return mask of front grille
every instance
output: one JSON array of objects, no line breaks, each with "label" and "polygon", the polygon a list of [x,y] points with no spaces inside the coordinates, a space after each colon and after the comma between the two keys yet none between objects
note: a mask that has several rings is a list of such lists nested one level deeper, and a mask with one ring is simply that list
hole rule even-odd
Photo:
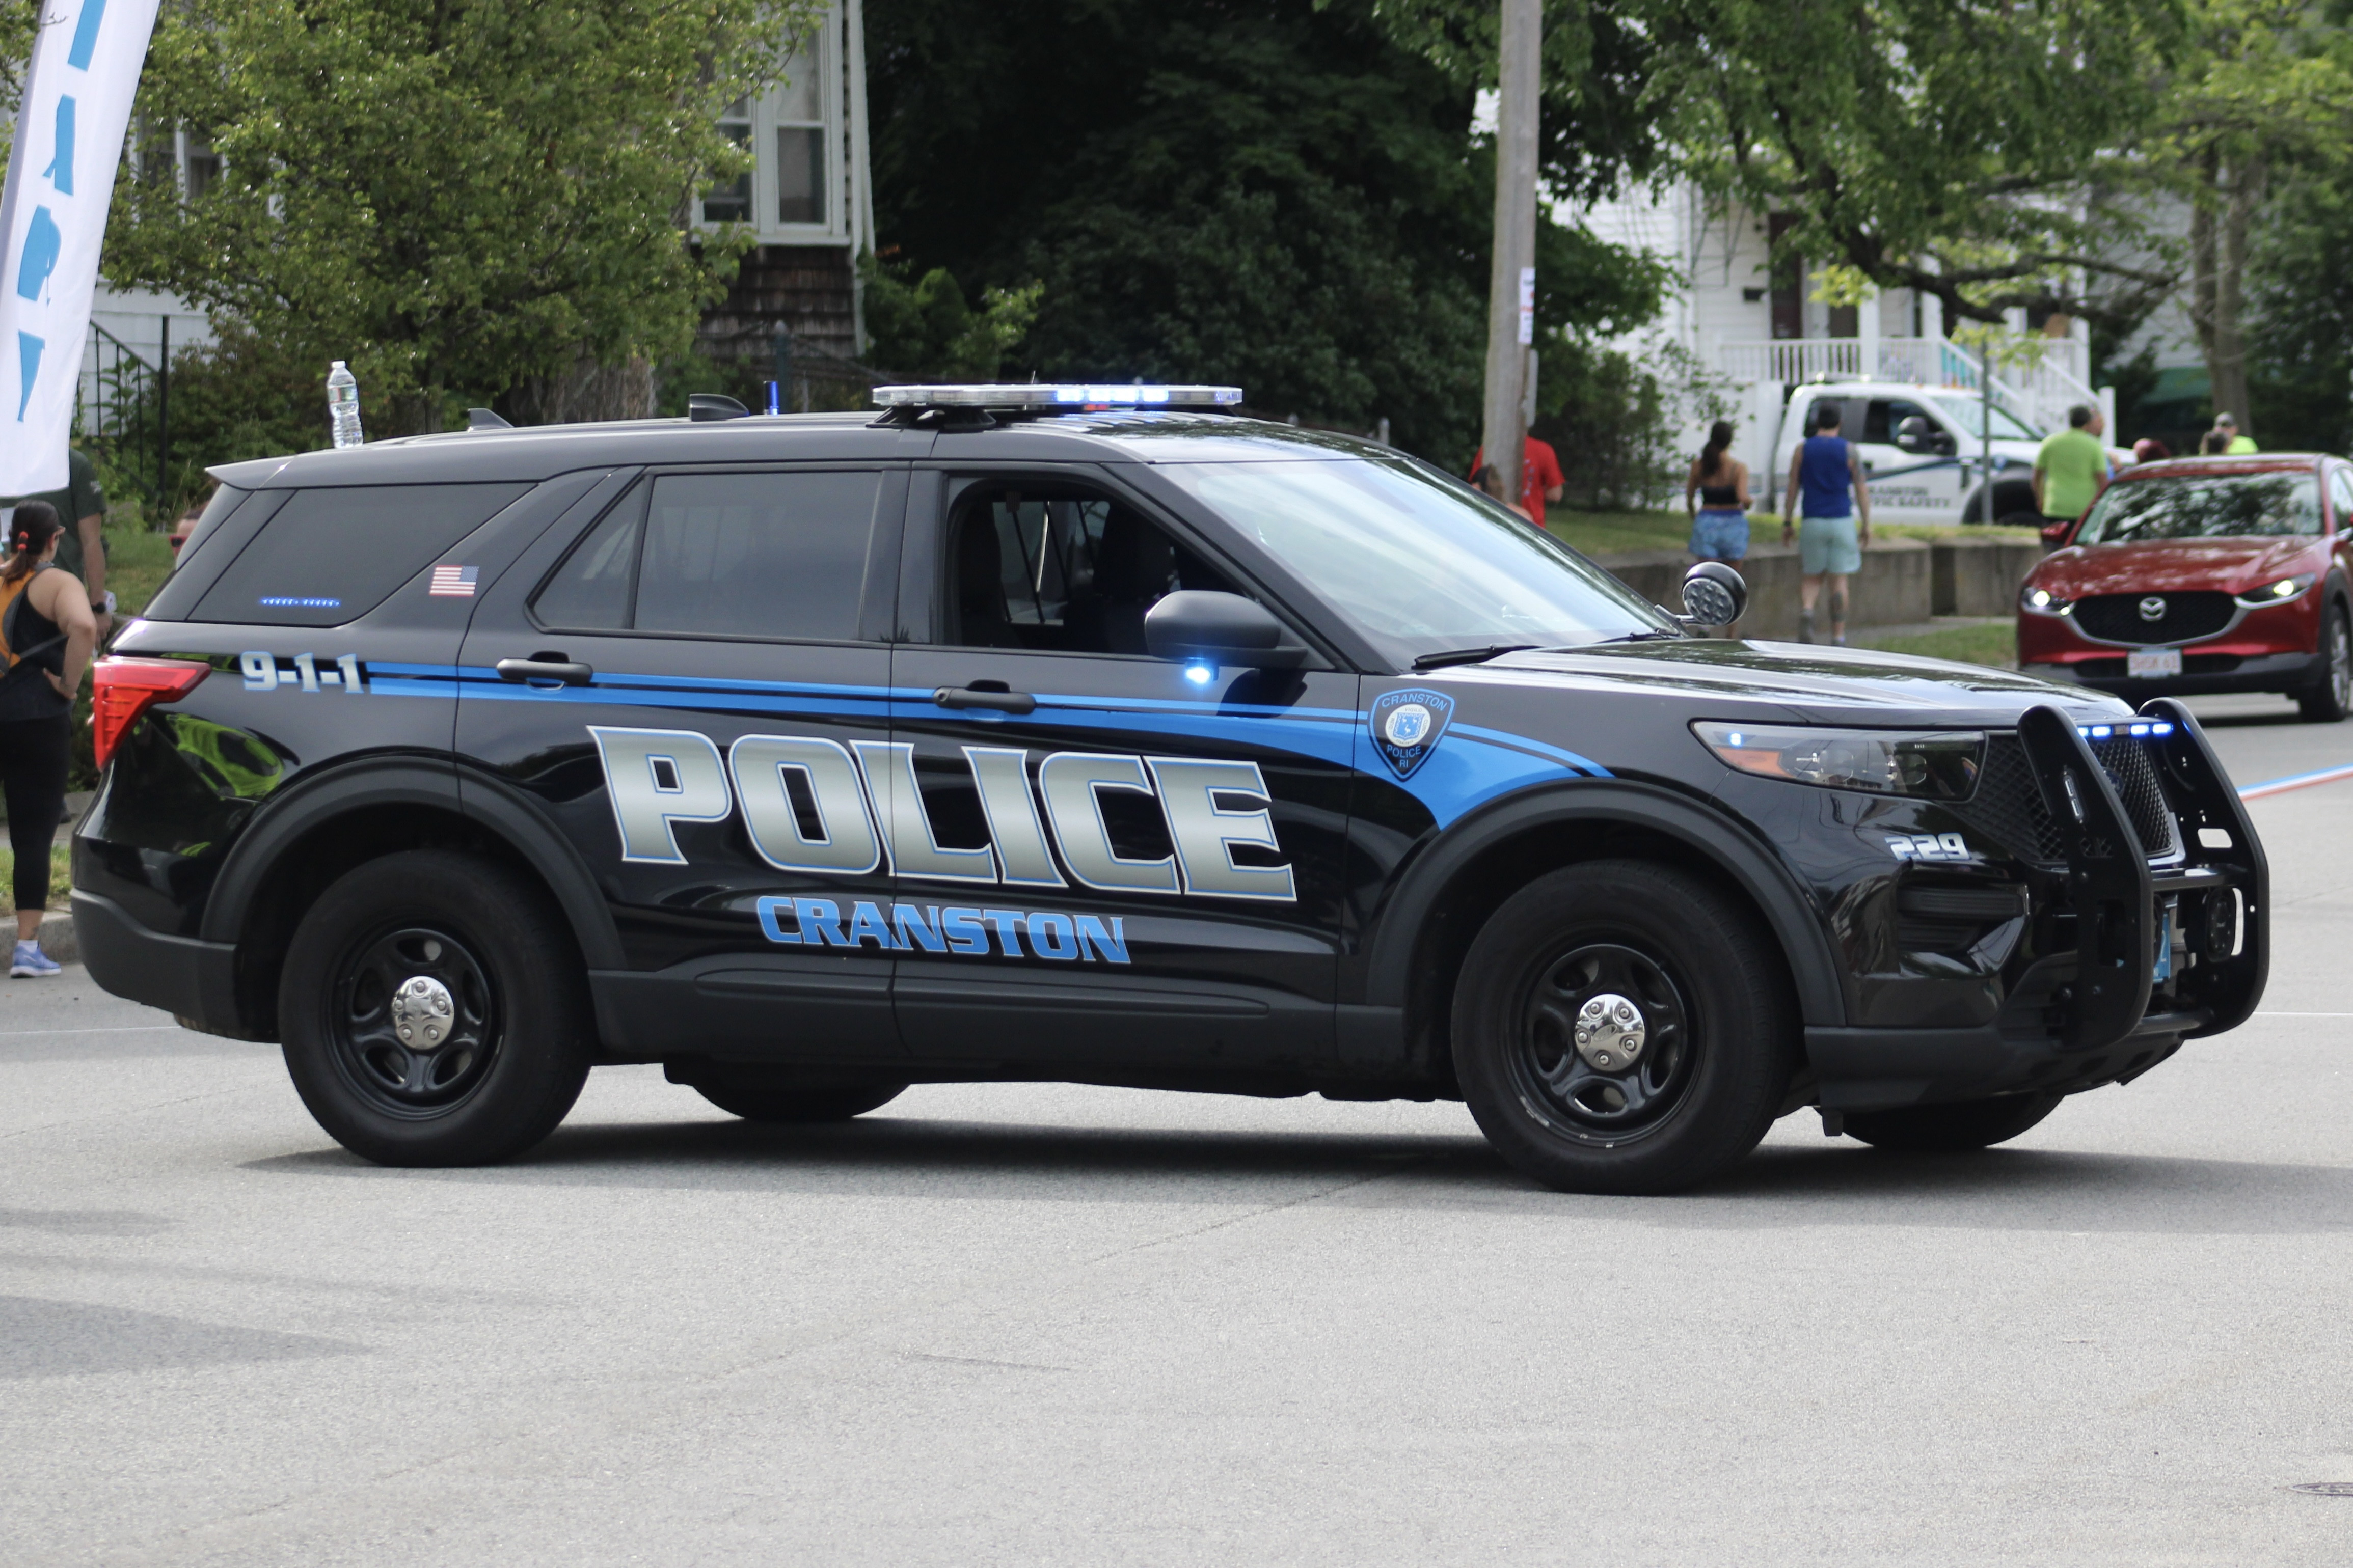
[{"label": "front grille", "polygon": [[[1985,761],[1976,791],[1957,814],[2012,852],[2047,864],[2063,860],[2064,842],[2060,827],[2043,804],[2021,743],[2013,731],[1989,735]],[[2125,736],[2091,741],[2092,751],[2108,773],[2145,858],[2168,858],[2179,847],[2177,828],[2146,743]]]},{"label": "front grille", "polygon": [[[2229,626],[2236,609],[2230,595],[2219,592],[2195,591],[2166,594],[2091,595],[2078,602],[2072,613],[2080,629],[2087,636],[2105,641],[2137,645],[2155,645],[2185,642],[2216,635]],[[2162,602],[2164,613],[2154,620],[2147,618],[2140,613],[2145,601]]]}]

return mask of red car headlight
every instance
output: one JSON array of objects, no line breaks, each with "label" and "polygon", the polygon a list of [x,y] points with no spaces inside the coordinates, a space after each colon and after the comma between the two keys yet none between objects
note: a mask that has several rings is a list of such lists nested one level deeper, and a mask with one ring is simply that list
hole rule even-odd
[{"label": "red car headlight", "polygon": [[2235,595],[2236,604],[2250,608],[2259,608],[2292,601],[2308,589],[2316,579],[2316,574],[2308,573],[2280,579],[2255,589]]}]

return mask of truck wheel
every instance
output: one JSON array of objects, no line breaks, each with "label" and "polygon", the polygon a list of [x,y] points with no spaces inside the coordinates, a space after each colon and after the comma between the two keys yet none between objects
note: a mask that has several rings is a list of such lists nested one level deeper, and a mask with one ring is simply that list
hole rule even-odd
[{"label": "truck wheel", "polygon": [[707,1101],[731,1114],[754,1122],[776,1124],[817,1124],[847,1121],[879,1108],[905,1091],[905,1083],[793,1089],[732,1084],[722,1082],[699,1082],[693,1086]]},{"label": "truck wheel", "polygon": [[1506,1161],[1533,1180],[1565,1192],[1657,1194],[1686,1189],[1719,1173],[1751,1152],[1775,1118],[1797,1058],[1796,1011],[1779,952],[1755,918],[1698,879],[1651,862],[1613,859],[1574,866],[1542,877],[1503,903],[1474,940],[1459,977],[1452,1016],[1453,1054],[1460,1088],[1482,1131]]},{"label": "truck wheel", "polygon": [[2050,1093],[2005,1096],[1978,1100],[1846,1114],[1843,1119],[1844,1132],[1880,1149],[1908,1152],[1962,1152],[1980,1149],[2015,1138],[2047,1118],[2063,1096]]},{"label": "truck wheel", "polygon": [[501,1162],[539,1142],[564,1119],[584,1085],[594,1032],[580,957],[558,913],[538,889],[504,867],[459,854],[434,850],[401,853],[366,863],[334,882],[304,916],[285,963],[279,994],[284,1057],[298,1092],[320,1125],[347,1149],[377,1163],[402,1166],[468,1165]]},{"label": "truck wheel", "polygon": [[2353,622],[2349,622],[2344,604],[2333,602],[2327,609],[2320,643],[2327,657],[2327,672],[2323,680],[2296,693],[2301,718],[2310,722],[2337,722],[2353,712]]}]

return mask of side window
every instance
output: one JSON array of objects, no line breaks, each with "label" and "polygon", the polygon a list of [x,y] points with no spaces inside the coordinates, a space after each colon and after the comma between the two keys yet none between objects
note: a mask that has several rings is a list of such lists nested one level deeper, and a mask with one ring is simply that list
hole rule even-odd
[{"label": "side window", "polygon": [[2337,468],[2333,470],[2330,489],[2336,530],[2340,532],[2353,531],[2353,469]]},{"label": "side window", "polygon": [[1928,418],[1933,428],[1936,424],[1925,408],[1914,402],[1903,399],[1873,399],[1869,404],[1861,437],[1865,442],[1893,445],[1903,420],[1915,416]]},{"label": "side window", "polygon": [[874,471],[819,470],[661,476],[633,489],[574,547],[537,595],[533,609],[550,629],[659,632],[681,635],[854,641],[881,477]]},{"label": "side window", "polygon": [[1234,591],[1230,581],[1125,502],[1060,485],[1022,486],[976,481],[964,489],[951,508],[943,642],[949,646],[1145,656],[1144,616],[1161,597],[1179,588]]},{"label": "side window", "polygon": [[314,626],[343,625],[370,612],[431,562],[533,486],[524,482],[306,489],[293,495],[205,594],[190,618],[198,621]]}]

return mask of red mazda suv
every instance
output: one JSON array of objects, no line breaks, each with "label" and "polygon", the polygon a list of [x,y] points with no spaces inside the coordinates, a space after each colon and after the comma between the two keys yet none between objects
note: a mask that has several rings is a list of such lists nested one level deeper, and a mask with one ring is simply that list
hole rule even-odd
[{"label": "red mazda suv", "polygon": [[2334,722],[2353,708],[2353,464],[2309,453],[2175,459],[2136,466],[2120,474],[2079,520],[2045,530],[2046,540],[2061,546],[2037,564],[2021,585],[2017,625],[2019,659],[2023,671],[2113,692],[2137,705],[2150,697],[2248,691],[2284,692],[2296,698],[2306,719]]}]

